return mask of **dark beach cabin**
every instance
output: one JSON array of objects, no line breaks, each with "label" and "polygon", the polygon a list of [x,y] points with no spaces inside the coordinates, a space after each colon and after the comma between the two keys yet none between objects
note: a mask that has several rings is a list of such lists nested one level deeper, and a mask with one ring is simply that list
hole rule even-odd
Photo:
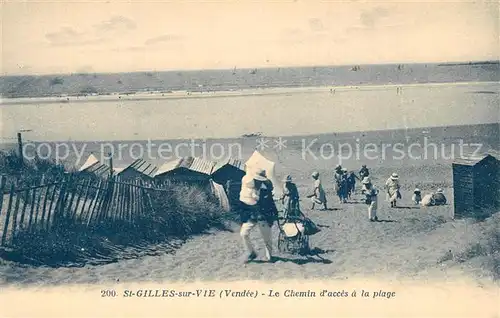
[{"label": "dark beach cabin", "polygon": [[155,182],[166,183],[183,183],[193,185],[206,186],[210,186],[211,173],[216,163],[201,158],[189,157],[186,157],[167,162],[163,165],[155,172],[154,176]]},{"label": "dark beach cabin", "polygon": [[155,165],[148,163],[142,159],[137,159],[131,164],[126,167],[120,171],[116,173],[116,177],[125,182],[130,181],[137,181],[148,182],[146,183],[152,182],[155,174],[158,169]]},{"label": "dark beach cabin", "polygon": [[234,206],[238,202],[239,198],[239,193],[241,189],[241,181],[245,173],[244,166],[246,165],[241,160],[230,158],[225,160],[218,162],[215,166],[212,173],[212,178],[214,182],[223,186],[227,195],[229,202],[230,206]]},{"label": "dark beach cabin", "polygon": [[498,210],[500,206],[499,167],[499,162],[497,158],[489,154],[474,157],[472,156],[463,157],[454,161],[452,165],[453,169],[454,209],[454,218],[462,218],[467,217],[482,218],[487,217]]}]

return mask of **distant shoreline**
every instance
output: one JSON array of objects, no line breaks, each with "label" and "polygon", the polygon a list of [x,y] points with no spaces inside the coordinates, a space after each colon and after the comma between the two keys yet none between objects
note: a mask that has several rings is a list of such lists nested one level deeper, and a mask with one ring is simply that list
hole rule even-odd
[{"label": "distant shoreline", "polygon": [[219,92],[236,92],[260,89],[306,89],[312,87],[358,87],[365,86],[427,84],[435,83],[480,82],[500,81],[500,61],[481,61],[483,62],[441,63],[418,63],[322,66],[273,67],[191,70],[142,71],[115,73],[83,73],[40,75],[20,75],[0,76],[0,94],[4,99],[31,98],[52,98],[85,97],[93,95],[104,96],[124,96],[133,97],[140,94],[172,95],[176,93],[185,94],[212,94]]},{"label": "distant shoreline", "polygon": [[366,84],[357,85],[327,86],[308,86],[270,87],[246,88],[235,90],[220,90],[196,92],[191,92],[184,90],[165,92],[158,91],[127,93],[95,94],[84,96],[77,96],[71,95],[56,97],[19,97],[11,98],[1,97],[0,101],[0,105],[29,104],[61,103],[88,102],[125,101],[134,101],[172,99],[189,99],[212,98],[276,95],[299,93],[322,93],[329,92],[333,93],[351,91],[363,91],[386,90],[392,88],[415,88],[424,87],[457,86],[492,85],[500,83],[492,81],[478,81],[474,82],[455,82],[435,83],[391,84],[374,85]]}]

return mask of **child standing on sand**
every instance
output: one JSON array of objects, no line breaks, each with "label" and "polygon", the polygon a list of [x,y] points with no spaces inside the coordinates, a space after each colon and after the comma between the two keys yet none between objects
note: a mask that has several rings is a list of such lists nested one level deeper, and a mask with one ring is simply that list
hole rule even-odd
[{"label": "child standing on sand", "polygon": [[413,193],[412,200],[415,205],[419,205],[421,203],[422,199],[421,192],[419,188],[415,188],[414,192]]},{"label": "child standing on sand", "polygon": [[315,171],[311,175],[314,181],[313,184],[313,194],[308,196],[309,197],[310,197],[312,201],[312,205],[311,209],[314,210],[315,206],[315,204],[323,204],[324,208],[324,210],[327,210],[327,204],[326,195],[321,183],[319,176],[319,173]]}]

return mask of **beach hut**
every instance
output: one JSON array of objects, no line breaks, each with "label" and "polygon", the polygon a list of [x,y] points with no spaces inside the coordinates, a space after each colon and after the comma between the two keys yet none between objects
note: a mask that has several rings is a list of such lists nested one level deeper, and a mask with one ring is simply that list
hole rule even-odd
[{"label": "beach hut", "polygon": [[211,178],[211,174],[215,165],[214,162],[194,157],[184,157],[171,161],[167,162],[158,168],[154,174],[154,180],[161,182],[171,182],[175,183],[179,182],[184,183],[202,185],[208,185]]},{"label": "beach hut", "polygon": [[108,179],[110,172],[110,166],[102,163],[96,158],[94,154],[90,154],[85,162],[78,170],[78,175],[85,177],[95,178]]},{"label": "beach hut", "polygon": [[137,159],[132,163],[124,168],[116,172],[116,176],[122,181],[132,181],[139,180],[149,182],[153,181],[154,175],[159,168],[147,162],[142,159]]},{"label": "beach hut", "polygon": [[[239,193],[241,189],[241,181],[245,173],[244,169],[245,165],[241,160],[230,158],[219,162],[214,166],[211,176],[213,181],[217,184],[222,186],[227,196],[228,204],[231,206],[235,206],[239,199]],[[225,198],[222,200],[226,200]]]},{"label": "beach hut", "polygon": [[245,164],[241,160],[230,158],[216,163],[214,167],[211,175],[213,180],[217,183],[224,185],[229,181],[241,181],[241,180],[245,174]]},{"label": "beach hut", "polygon": [[479,218],[488,216],[494,210],[499,208],[500,204],[499,179],[499,162],[497,158],[490,154],[484,154],[479,156],[465,156],[455,160],[452,164],[453,174],[454,202],[454,218],[473,217]]}]

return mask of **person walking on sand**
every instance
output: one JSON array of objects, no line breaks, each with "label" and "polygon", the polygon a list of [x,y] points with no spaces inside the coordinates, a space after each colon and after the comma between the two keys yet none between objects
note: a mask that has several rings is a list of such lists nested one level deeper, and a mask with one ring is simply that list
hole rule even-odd
[{"label": "person walking on sand", "polygon": [[313,182],[313,194],[312,194],[307,197],[310,197],[312,201],[312,205],[311,209],[314,210],[316,204],[322,204],[324,208],[324,210],[327,210],[327,201],[325,192],[322,186],[321,181],[319,175],[319,173],[315,171],[311,175],[314,181]]},{"label": "person walking on sand", "polygon": [[[262,207],[263,200],[261,200],[261,194],[269,195],[269,190],[272,194],[272,183],[267,179],[265,171],[261,169],[257,169],[257,171],[248,171],[242,179],[242,184],[240,194],[240,216],[241,224],[240,234],[247,252],[246,258],[244,260],[244,264],[256,259],[257,255],[253,247],[249,237],[252,230],[257,225],[265,243],[266,255],[266,260],[271,262],[272,256],[271,228],[272,224],[265,214],[266,209]],[[264,191],[260,190],[264,187]],[[269,201],[269,198],[264,199]]]},{"label": "person walking on sand", "polygon": [[349,190],[348,175],[348,171],[345,167],[344,169],[343,167],[342,172],[340,179],[340,192],[341,202],[343,203],[347,203],[348,194]]},{"label": "person walking on sand", "polygon": [[362,167],[359,172],[360,178],[360,180],[363,180],[364,178],[369,176],[369,174],[370,174],[368,169],[366,165],[362,165]]},{"label": "person walking on sand", "polygon": [[399,177],[397,173],[393,173],[387,180],[385,184],[385,186],[387,194],[387,199],[390,203],[392,207],[396,207],[397,203],[397,199],[401,199],[400,190]]},{"label": "person walking on sand", "polygon": [[284,215],[289,216],[300,216],[299,199],[299,195],[297,187],[295,183],[293,183],[291,175],[287,175],[283,180],[284,183],[283,188],[283,194],[281,198],[282,206],[283,204]]},{"label": "person walking on sand", "polygon": [[348,175],[348,198],[351,199],[352,195],[356,194],[355,193],[356,187],[356,176],[354,172],[352,170]]},{"label": "person walking on sand", "polygon": [[365,177],[362,181],[363,185],[362,194],[364,194],[366,198],[365,202],[368,206],[368,215],[370,222],[373,222],[378,221],[377,213],[378,199],[378,194],[379,192],[377,188],[372,184],[370,179],[369,177]]},{"label": "person walking on sand", "polygon": [[344,203],[343,194],[343,190],[344,190],[342,186],[343,178],[343,170],[340,164],[335,167],[334,176],[334,180],[336,193],[339,199],[340,203]]}]

